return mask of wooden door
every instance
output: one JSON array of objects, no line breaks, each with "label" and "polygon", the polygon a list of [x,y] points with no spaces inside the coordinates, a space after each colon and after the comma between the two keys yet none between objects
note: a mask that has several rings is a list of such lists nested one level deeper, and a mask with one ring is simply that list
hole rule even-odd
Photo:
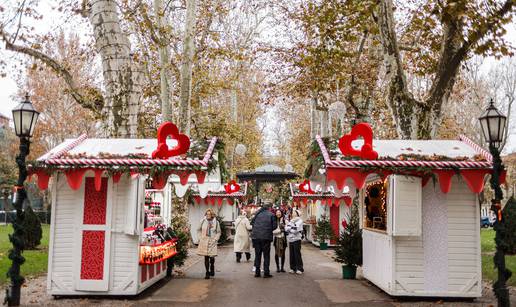
[{"label": "wooden door", "polygon": [[[340,231],[339,230],[339,220],[340,216],[339,212],[340,208],[339,206],[331,206],[330,209],[330,223],[334,232],[335,236],[339,236]],[[336,244],[336,240],[334,239],[333,239],[329,241],[332,244]]]},{"label": "wooden door", "polygon": [[109,287],[110,242],[111,200],[110,186],[108,178],[102,178],[101,188],[100,191],[96,191],[93,177],[86,177],[83,187],[84,191],[80,217],[78,241],[80,248],[78,251],[78,261],[76,261],[76,290],[91,291],[107,291]]}]

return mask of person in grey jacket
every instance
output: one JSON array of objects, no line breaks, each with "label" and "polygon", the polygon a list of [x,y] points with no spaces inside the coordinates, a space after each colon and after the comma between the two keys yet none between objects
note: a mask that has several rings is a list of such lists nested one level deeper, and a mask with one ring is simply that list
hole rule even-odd
[{"label": "person in grey jacket", "polygon": [[302,274],[304,271],[303,267],[303,263],[301,253],[301,245],[303,226],[303,222],[300,216],[300,213],[298,209],[292,209],[292,217],[290,221],[286,224],[285,230],[287,233],[287,241],[289,245],[290,266],[291,270],[288,272],[293,273]]},{"label": "person in grey jacket", "polygon": [[277,228],[276,218],[270,210],[272,203],[266,202],[255,215],[251,222],[252,228],[252,240],[255,251],[255,277],[260,277],[260,272],[262,253],[264,259],[263,264],[264,278],[268,278],[272,277],[269,270],[270,262],[270,249],[273,238],[273,230]]}]

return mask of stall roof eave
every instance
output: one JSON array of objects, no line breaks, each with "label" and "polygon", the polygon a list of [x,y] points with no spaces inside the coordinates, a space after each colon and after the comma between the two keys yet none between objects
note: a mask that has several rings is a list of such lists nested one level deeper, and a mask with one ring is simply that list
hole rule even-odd
[{"label": "stall roof eave", "polygon": [[[378,154],[378,160],[346,159],[338,149],[329,151],[321,137],[317,136],[317,141],[324,159],[324,165],[328,168],[359,168],[382,167],[421,167],[437,169],[488,169],[492,168],[491,157],[489,153],[462,135],[459,140],[373,140],[373,148]],[[352,147],[358,151],[363,145],[363,140],[356,140],[352,142]]]},{"label": "stall roof eave", "polygon": [[[57,167],[108,167],[115,166],[124,167],[135,167],[144,168],[156,166],[163,167],[169,167],[175,169],[184,169],[196,167],[202,169],[206,169],[210,160],[212,157],[217,138],[215,137],[210,140],[203,157],[177,157],[166,159],[151,159],[152,153],[158,145],[156,139],[121,139],[115,138],[111,139],[89,138],[83,135],[76,139],[66,140],[44,155],[37,159],[38,163],[40,167],[46,167],[50,166]],[[177,140],[167,139],[167,146],[172,147],[177,145]],[[191,147],[196,146],[197,142],[193,141]]]}]

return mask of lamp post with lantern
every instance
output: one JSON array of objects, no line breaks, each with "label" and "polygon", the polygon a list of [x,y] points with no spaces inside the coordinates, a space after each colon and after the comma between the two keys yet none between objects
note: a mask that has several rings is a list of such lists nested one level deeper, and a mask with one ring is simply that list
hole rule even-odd
[{"label": "lamp post with lantern", "polygon": [[13,199],[13,206],[16,211],[16,216],[12,223],[14,232],[9,238],[13,246],[9,253],[9,258],[13,262],[7,274],[10,277],[11,283],[10,287],[6,290],[6,295],[5,300],[8,306],[20,306],[20,301],[21,287],[25,279],[20,274],[20,267],[26,261],[22,255],[24,248],[24,231],[22,225],[24,219],[23,204],[27,196],[26,192],[24,188],[24,183],[28,175],[25,161],[30,152],[30,139],[32,136],[39,116],[39,112],[35,110],[27,94],[25,100],[19,104],[12,110],[15,133],[20,139],[19,153],[16,159],[19,172],[18,180],[15,186],[15,193]]},{"label": "lamp post with lantern", "polygon": [[506,268],[505,261],[505,253],[501,246],[502,242],[502,237],[501,230],[504,229],[504,220],[502,219],[501,202],[503,198],[503,192],[500,186],[500,178],[504,168],[500,155],[501,148],[505,138],[507,117],[499,112],[495,106],[493,100],[491,99],[489,106],[479,118],[480,124],[485,141],[489,144],[489,150],[492,156],[493,162],[493,170],[490,181],[490,185],[494,192],[494,198],[492,199],[491,210],[495,213],[496,221],[494,225],[495,234],[496,250],[494,257],[494,263],[498,272],[498,280],[494,283],[493,288],[498,301],[498,306],[510,306],[509,294],[506,283],[512,273]]}]

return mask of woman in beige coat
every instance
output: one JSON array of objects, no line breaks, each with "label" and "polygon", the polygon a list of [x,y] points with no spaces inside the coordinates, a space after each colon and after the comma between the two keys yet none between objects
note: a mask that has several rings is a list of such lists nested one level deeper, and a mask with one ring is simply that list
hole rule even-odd
[{"label": "woman in beige coat", "polygon": [[197,251],[197,254],[205,257],[205,262],[206,274],[205,279],[209,279],[210,277],[215,275],[214,262],[215,264],[215,256],[217,256],[217,244],[219,239],[221,235],[221,230],[215,214],[211,209],[207,209],[205,213],[205,217],[201,221],[199,228],[197,230],[199,239],[199,243]]},{"label": "woman in beige coat", "polygon": [[236,261],[240,262],[243,253],[245,253],[247,262],[249,261],[251,256],[250,251],[250,235],[249,231],[253,228],[252,227],[248,218],[248,212],[242,210],[241,215],[236,219],[234,223],[235,227],[234,248],[234,252],[236,253]]}]

